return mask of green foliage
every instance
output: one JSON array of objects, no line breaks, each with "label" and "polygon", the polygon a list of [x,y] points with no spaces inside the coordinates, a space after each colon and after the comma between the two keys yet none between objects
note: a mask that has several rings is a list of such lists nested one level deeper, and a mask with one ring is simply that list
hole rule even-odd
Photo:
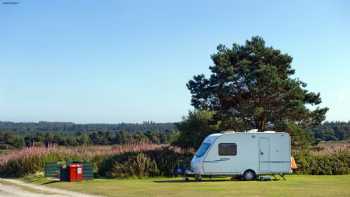
[{"label": "green foliage", "polygon": [[126,123],[114,124],[79,124],[63,122],[48,122],[28,123],[0,122],[0,148],[10,149],[13,148],[20,148],[24,146],[36,146],[44,145],[48,146],[54,144],[58,145],[73,146],[88,145],[92,144],[97,145],[127,144],[134,143],[146,142],[158,144],[170,144],[175,139],[178,134],[173,123],[164,123],[144,122],[140,124],[130,124]]},{"label": "green foliage", "polygon": [[139,132],[155,131],[160,132],[166,132],[170,131],[174,129],[174,123],[157,123],[148,121],[141,123],[130,123],[108,124],[77,124],[69,122],[48,122],[44,121],[36,122],[8,122],[0,121],[0,130],[14,132],[23,133],[27,132],[32,133],[38,132],[47,133],[47,132],[54,133],[58,132],[59,133],[67,133],[88,132],[86,133],[100,131],[105,132],[109,131],[110,132],[114,132],[125,131],[130,133]]},{"label": "green foliage", "polygon": [[[113,146],[98,146],[66,147],[52,147],[48,148],[42,147],[33,147],[10,151],[0,156],[0,176],[11,177],[20,177],[37,172],[43,171],[45,163],[72,161],[77,161],[88,162],[92,164],[92,167],[96,173],[101,162],[102,162],[111,157],[111,155],[120,155],[124,153],[131,153],[153,150],[163,147],[163,145],[149,144],[141,144],[132,144]],[[134,161],[138,165],[145,161],[145,168],[152,167],[152,163],[147,160],[143,160],[142,156]],[[152,172],[145,175],[150,176],[155,173]],[[108,168],[112,168],[111,164]],[[138,175],[143,171],[139,171]]]},{"label": "green foliage", "polygon": [[304,105],[308,104],[316,106],[321,103],[320,94],[311,92],[305,89],[306,85],[304,82],[292,77],[296,71],[291,67],[292,57],[287,54],[280,53],[281,51],[265,45],[265,41],[259,37],[254,37],[250,40],[247,40],[244,45],[233,44],[232,48],[228,48],[222,44],[217,47],[217,53],[213,54],[212,58],[214,65],[210,67],[212,73],[208,79],[203,75],[198,75],[188,82],[187,86],[192,95],[192,105],[197,109],[215,111],[214,120],[221,122],[222,129],[233,129],[237,131],[246,130],[253,128],[263,131],[271,125],[278,124],[282,122],[298,122],[303,125],[316,125],[321,123],[324,119],[327,108],[317,108],[312,111]]},{"label": "green foliage", "polygon": [[[104,177],[109,177],[113,178],[117,177],[121,178],[134,176],[135,177],[169,176],[173,176],[176,167],[189,167],[190,162],[193,155],[191,152],[185,152],[173,147],[154,145],[148,145],[144,145],[126,146],[120,147],[120,150],[115,148],[109,149],[110,151],[92,147],[92,148],[84,147],[89,151],[82,152],[83,149],[52,148],[52,149],[39,148],[25,149],[15,152],[16,155],[12,154],[12,157],[4,155],[0,160],[0,177],[22,177],[31,174],[43,171],[46,163],[69,161],[87,161],[92,164],[93,171],[98,173],[97,175]],[[90,152],[92,151],[97,151],[94,153]]]},{"label": "green foliage", "polygon": [[174,169],[177,167],[183,167],[188,166],[191,159],[193,155],[188,152],[179,152],[172,148],[167,147],[165,148],[140,152],[129,152],[108,157],[101,162],[98,169],[99,169],[98,174],[103,177],[120,178],[128,177],[132,176],[136,177],[153,176],[174,176]]},{"label": "green foliage", "polygon": [[[118,159],[119,160],[114,160],[111,167],[107,172],[107,176],[113,178],[118,177],[123,178],[133,176],[139,177],[150,176],[155,176],[159,174],[159,171],[156,164],[154,160],[152,160],[144,154],[142,153],[129,153],[129,155],[124,155],[116,159]],[[127,157],[122,157],[125,156]]]},{"label": "green foliage", "polygon": [[178,139],[173,143],[175,145],[184,148],[198,148],[205,137],[210,134],[218,131],[218,126],[214,125],[210,122],[214,114],[214,113],[208,111],[200,110],[196,110],[194,111],[190,111],[187,117],[184,118],[182,122],[176,124],[177,127],[180,132]]},{"label": "green foliage", "polygon": [[73,160],[84,160],[84,158],[79,156],[80,155],[69,155],[62,153],[51,153],[47,154],[32,154],[34,155],[29,154],[23,157],[9,160],[5,165],[1,165],[0,168],[0,173],[1,177],[22,177],[26,175],[35,173],[39,171],[43,171],[45,163],[52,162],[60,161]]},{"label": "green foliage", "polygon": [[174,176],[174,170],[178,167],[186,168],[189,169],[190,167],[190,163],[193,156],[193,153],[190,151],[184,151],[178,150],[175,148],[169,147],[165,147],[165,148],[147,151],[144,153],[147,155],[153,160],[155,161],[159,170],[159,175],[162,176]]},{"label": "green foliage", "polygon": [[158,144],[169,144],[175,140],[178,134],[179,133],[175,130],[172,131],[162,132],[155,131],[137,132],[132,133],[124,131],[116,132],[102,132],[102,131],[86,133],[82,132],[70,133],[57,132],[51,133],[47,133],[39,132],[22,134],[9,131],[3,132],[0,131],[0,149],[20,148],[26,146],[39,146],[44,145],[49,146],[54,144],[59,145],[67,146],[96,145],[130,144],[145,142],[149,143]]},{"label": "green foliage", "polygon": [[0,143],[2,143],[11,147],[19,148],[24,146],[25,144],[24,140],[22,136],[15,134],[17,133],[4,132],[0,132]]},{"label": "green foliage", "polygon": [[309,132],[306,131],[302,128],[296,124],[292,123],[288,123],[285,127],[286,128],[278,128],[278,130],[285,131],[286,131],[290,134],[291,138],[291,142],[292,150],[297,151],[299,151],[307,149],[311,144],[313,139],[312,138]]},{"label": "green foliage", "polygon": [[297,169],[296,173],[302,174],[323,175],[336,175],[349,174],[350,172],[350,152],[340,152],[332,154],[322,155],[313,155],[307,152],[302,152],[298,154],[297,154],[295,158],[298,165],[298,169]]},{"label": "green foliage", "polygon": [[322,141],[341,140],[350,139],[350,121],[348,122],[342,122],[336,121],[338,122],[326,122],[321,125],[319,125],[310,129],[312,134],[316,140],[317,142]]}]

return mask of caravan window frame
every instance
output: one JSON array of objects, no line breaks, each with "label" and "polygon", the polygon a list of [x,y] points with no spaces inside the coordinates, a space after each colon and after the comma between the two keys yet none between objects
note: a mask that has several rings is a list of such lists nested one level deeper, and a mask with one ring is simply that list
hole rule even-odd
[{"label": "caravan window frame", "polygon": [[211,146],[211,144],[209,143],[202,143],[198,150],[196,151],[195,156],[199,158],[203,156],[204,156]]},{"label": "caravan window frame", "polygon": [[[235,143],[219,143],[218,146],[218,155],[221,156],[236,156],[237,154],[237,144]],[[233,151],[231,152],[227,152],[226,150],[226,152],[221,149],[225,147],[221,147],[223,146],[227,146],[228,145],[233,145],[234,148],[232,149]]]}]

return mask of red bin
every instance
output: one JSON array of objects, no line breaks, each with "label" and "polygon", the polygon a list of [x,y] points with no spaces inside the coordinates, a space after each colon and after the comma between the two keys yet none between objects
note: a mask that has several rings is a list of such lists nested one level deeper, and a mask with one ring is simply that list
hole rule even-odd
[{"label": "red bin", "polygon": [[68,176],[69,181],[82,181],[83,179],[83,168],[82,164],[77,163],[73,163],[69,165]]}]

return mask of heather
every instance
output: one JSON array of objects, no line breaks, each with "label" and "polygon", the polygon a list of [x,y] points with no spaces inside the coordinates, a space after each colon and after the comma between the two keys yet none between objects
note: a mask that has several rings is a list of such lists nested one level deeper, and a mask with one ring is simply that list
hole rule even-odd
[{"label": "heather", "polygon": [[306,152],[296,155],[296,161],[298,165],[298,169],[297,169],[296,173],[301,174],[324,175],[341,175],[350,173],[350,151],[341,151],[336,153],[330,154],[315,154],[308,152]]},{"label": "heather", "polygon": [[172,176],[176,175],[175,169],[179,167],[184,168],[189,168],[190,161],[193,155],[193,151],[185,151],[174,147],[169,146],[159,149],[147,150],[140,152],[127,152],[120,154],[112,155],[103,160],[104,161],[100,163],[98,173],[100,176],[112,178],[138,177],[142,177],[147,176],[147,177],[160,176]]},{"label": "heather", "polygon": [[324,175],[335,175],[350,174],[350,148],[349,141],[339,141],[337,142],[321,142],[317,145],[312,147],[309,149],[305,149],[301,151],[294,154],[298,167],[296,173],[301,174]]},{"label": "heather", "polygon": [[46,162],[51,162],[64,161],[68,160],[83,161],[88,161],[92,163],[95,168],[98,168],[100,162],[109,156],[116,155],[128,152],[139,152],[158,149],[162,149],[165,145],[148,144],[140,143],[142,144],[131,144],[112,146],[92,146],[70,147],[63,147],[55,146],[46,148],[44,147],[31,147],[25,148],[18,150],[13,150],[6,153],[0,156],[0,175],[3,177],[19,177],[38,172],[43,171]]},{"label": "heather", "polygon": [[[188,168],[193,154],[193,150],[189,151],[172,146],[146,143],[136,143],[134,144],[129,144],[110,146],[84,146],[70,147],[62,146],[40,147],[29,147],[5,152],[0,155],[0,177],[22,177],[31,174],[43,171],[45,163],[71,160],[76,161],[85,161],[90,162],[93,166],[95,175],[101,177],[115,178],[136,177],[175,176],[175,168],[182,167]],[[296,173],[300,174],[327,175],[350,174],[350,153],[348,141],[335,143],[321,143],[318,145],[298,152],[294,151],[293,155],[297,161],[298,167]]]}]

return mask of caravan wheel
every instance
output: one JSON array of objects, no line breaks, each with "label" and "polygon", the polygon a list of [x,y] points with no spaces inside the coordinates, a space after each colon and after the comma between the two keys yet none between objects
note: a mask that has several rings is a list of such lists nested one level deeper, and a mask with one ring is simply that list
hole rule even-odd
[{"label": "caravan wheel", "polygon": [[255,180],[256,178],[256,173],[252,170],[246,170],[243,174],[242,178],[247,181]]},{"label": "caravan wheel", "polygon": [[200,175],[196,175],[195,178],[196,181],[202,181],[202,177]]}]

